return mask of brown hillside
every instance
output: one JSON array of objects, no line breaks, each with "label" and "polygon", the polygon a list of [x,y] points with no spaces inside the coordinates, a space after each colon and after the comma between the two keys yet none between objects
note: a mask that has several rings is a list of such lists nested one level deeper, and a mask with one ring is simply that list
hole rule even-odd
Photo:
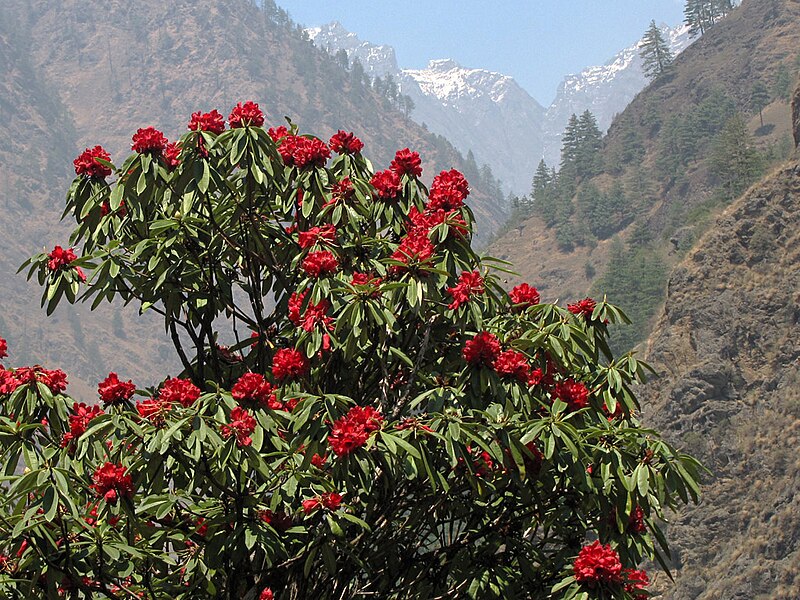
[{"label": "brown hillside", "polygon": [[266,111],[270,124],[280,125],[288,115],[305,131],[325,136],[342,127],[356,132],[366,143],[365,152],[383,169],[397,149],[408,146],[421,152],[427,182],[443,167],[464,169],[474,191],[469,200],[479,222],[479,236],[486,237],[504,219],[502,202],[482,191],[481,182],[453,147],[407,119],[323,53],[313,47],[294,24],[272,18],[248,0],[139,0],[130,3],[119,0],[3,0],[0,7],[0,127],[5,142],[0,150],[0,231],[5,243],[0,265],[2,315],[0,335],[8,339],[11,353],[7,364],[34,362],[69,371],[72,394],[91,401],[97,381],[113,369],[144,387],[177,370],[159,319],[139,319],[133,306],[89,313],[88,307],[66,307],[48,320],[39,306],[40,291],[14,272],[29,255],[65,242],[67,228],[59,225],[64,195],[72,178],[71,161],[84,147],[103,144],[119,164],[130,150],[130,135],[139,127],[154,125],[174,139],[184,131],[192,111],[216,108],[226,114],[237,101],[255,99]]},{"label": "brown hillside", "polygon": [[800,439],[800,270],[800,163],[794,163],[762,181],[722,214],[705,237],[671,275],[665,309],[650,339],[647,357],[660,375],[642,390],[646,418],[673,441],[700,458],[713,472],[704,486],[702,503],[679,514],[668,533],[674,547],[677,582],[664,593],[665,600],[749,599],[797,599],[800,586],[800,463],[796,453]]},{"label": "brown hillside", "polygon": [[[716,91],[726,94],[749,119],[754,113],[749,106],[751,91],[757,80],[769,85],[781,67],[797,73],[796,57],[800,49],[800,3],[795,0],[744,0],[743,4],[691,45],[676,59],[671,73],[658,79],[639,94],[615,120],[606,136],[601,154],[604,171],[592,181],[599,189],[608,189],[615,180],[622,183],[633,203],[634,219],[619,235],[624,239],[636,228],[645,227],[654,240],[656,251],[668,265],[672,265],[711,222],[705,215],[721,208],[712,198],[717,183],[709,167],[710,151],[702,151],[673,177],[658,172],[657,158],[666,122],[671,115],[687,115],[697,108]],[[585,276],[585,264],[590,263],[599,278],[604,273],[607,257],[606,241],[600,240],[597,248],[577,245],[575,251],[565,252],[558,250],[555,229],[547,229],[535,213],[531,217],[516,225],[491,245],[490,252],[511,261],[521,278],[546,289],[548,298],[568,298],[588,292],[597,279]],[[791,133],[788,105],[782,101],[776,101],[764,111],[765,129],[758,132],[758,115],[750,124],[756,145],[762,149],[783,143]],[[620,164],[617,158],[633,136],[643,147],[643,158]],[[712,140],[700,140],[701,144],[709,145]],[[611,301],[624,302],[620,297]]]}]

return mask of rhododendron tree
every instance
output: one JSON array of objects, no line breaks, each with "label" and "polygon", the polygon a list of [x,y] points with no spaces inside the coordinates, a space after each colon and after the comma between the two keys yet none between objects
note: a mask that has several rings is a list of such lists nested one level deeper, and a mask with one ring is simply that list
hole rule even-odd
[{"label": "rhododendron tree", "polygon": [[99,145],[77,157],[65,214],[75,221],[74,233],[58,250],[33,257],[26,265],[44,287],[43,302],[51,312],[61,300],[132,303],[161,316],[183,370],[150,390],[114,372],[98,383],[97,398],[69,399],[65,374],[40,367],[0,368],[0,444],[4,482],[0,520],[0,588],[4,597],[305,599],[310,598],[644,598],[648,579],[639,565],[668,553],[660,526],[670,508],[697,496],[697,463],[640,426],[634,388],[645,368],[633,355],[611,356],[607,328],[625,317],[608,303],[583,300],[569,308],[540,303],[539,291],[527,283],[506,294],[499,284],[497,261],[477,255],[470,245],[474,220],[468,205],[469,184],[457,170],[442,171],[426,189],[420,154],[404,147],[385,170],[375,172],[356,133],[340,130],[327,142],[286,126],[271,126],[258,104],[244,101],[231,110],[227,127],[219,110],[192,113],[185,135],[173,142],[151,127],[138,130],[132,141],[133,154],[117,166]]}]

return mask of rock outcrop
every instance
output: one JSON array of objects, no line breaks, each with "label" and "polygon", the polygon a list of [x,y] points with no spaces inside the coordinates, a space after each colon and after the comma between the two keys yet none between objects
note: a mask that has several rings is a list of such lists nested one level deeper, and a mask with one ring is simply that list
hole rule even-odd
[{"label": "rock outcrop", "polygon": [[704,485],[702,503],[677,515],[667,534],[675,551],[676,584],[663,586],[665,600],[796,598],[800,584],[800,464],[796,450],[800,445],[800,218],[800,163],[791,165],[765,179],[723,213],[714,226],[672,274],[664,311],[649,342],[647,357],[660,376],[642,389],[645,420],[664,432],[669,440],[700,458],[711,471]]}]

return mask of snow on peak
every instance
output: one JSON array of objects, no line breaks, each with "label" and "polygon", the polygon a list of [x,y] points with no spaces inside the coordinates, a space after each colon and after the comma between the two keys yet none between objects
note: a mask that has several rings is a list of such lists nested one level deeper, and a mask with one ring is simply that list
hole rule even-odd
[{"label": "snow on peak", "polygon": [[463,67],[453,59],[436,59],[430,61],[426,69],[416,70],[409,69],[403,70],[403,74],[416,81],[423,93],[436,98],[446,104],[455,105],[461,99],[468,98],[472,99],[487,98],[493,102],[498,103],[504,100],[509,92],[526,94],[511,77],[483,69],[475,69]]}]

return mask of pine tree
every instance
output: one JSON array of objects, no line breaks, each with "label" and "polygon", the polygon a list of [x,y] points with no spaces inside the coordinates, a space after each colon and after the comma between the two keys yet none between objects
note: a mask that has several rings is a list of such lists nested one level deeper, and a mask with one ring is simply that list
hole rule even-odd
[{"label": "pine tree", "polygon": [[727,199],[732,199],[738,196],[752,183],[758,178],[763,169],[763,160],[755,146],[744,119],[741,115],[735,114],[727,123],[715,140],[711,154],[711,166],[720,183]]},{"label": "pine tree", "polygon": [[758,80],[753,86],[750,97],[750,105],[753,110],[759,113],[761,127],[764,127],[762,110],[768,105],[770,101],[770,97],[769,92],[765,84]]},{"label": "pine tree", "polygon": [[544,198],[551,180],[551,176],[550,171],[543,158],[538,165],[532,181],[531,195],[532,199],[535,204],[540,204]]},{"label": "pine tree", "polygon": [[598,174],[601,168],[600,159],[600,151],[602,147],[602,134],[598,127],[596,119],[590,111],[586,110],[578,119],[578,139],[576,155],[576,165],[578,177],[587,178]]},{"label": "pine tree", "polygon": [[579,147],[579,135],[580,125],[577,115],[572,114],[569,119],[568,123],[562,137],[562,146],[560,167],[562,171],[568,165],[574,165],[577,159]]},{"label": "pine tree", "polygon": [[643,61],[644,72],[647,77],[651,79],[655,79],[664,73],[671,64],[674,58],[671,51],[660,30],[653,19],[650,26],[644,36],[640,48],[639,53]]}]

